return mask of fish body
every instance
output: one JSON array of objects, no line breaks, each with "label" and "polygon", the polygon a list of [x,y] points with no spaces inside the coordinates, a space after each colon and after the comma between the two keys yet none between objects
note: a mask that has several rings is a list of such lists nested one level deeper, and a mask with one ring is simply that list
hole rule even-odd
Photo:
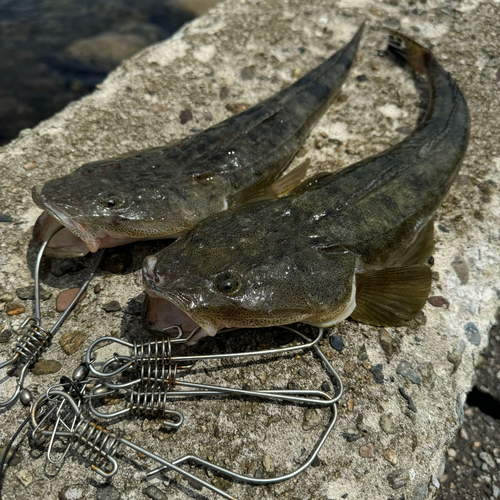
[{"label": "fish body", "polygon": [[393,34],[388,49],[408,60],[413,69],[426,75],[429,88],[429,104],[425,117],[406,139],[382,153],[361,161],[335,173],[319,175],[303,183],[283,198],[265,201],[227,211],[202,221],[184,236],[154,256],[145,259],[143,271],[144,282],[150,297],[144,318],[151,329],[159,330],[172,319],[164,305],[165,299],[188,315],[192,321],[184,320],[185,326],[191,326],[193,321],[205,330],[198,335],[212,335],[222,328],[282,325],[298,321],[320,326],[330,326],[350,316],[367,324],[396,326],[415,316],[424,305],[430,291],[431,271],[426,264],[433,248],[433,216],[456,176],[466,150],[469,134],[469,115],[465,99],[455,81],[438,63],[430,51],[402,35]]},{"label": "fish body", "polygon": [[35,225],[35,237],[40,240],[56,225],[61,223],[67,228],[58,233],[48,246],[48,255],[61,257],[80,256],[100,248],[114,246],[141,239],[176,237],[204,218],[224,210],[229,206],[261,197],[279,196],[301,181],[308,167],[304,164],[293,172],[277,180],[290,163],[316,123],[338,93],[354,61],[363,29],[362,25],[352,40],[342,49],[289,87],[255,106],[214,126],[195,136],[167,146],[149,149],[124,157],[85,164],[72,173],[48,182],[42,187],[33,187],[33,200],[44,212]]}]

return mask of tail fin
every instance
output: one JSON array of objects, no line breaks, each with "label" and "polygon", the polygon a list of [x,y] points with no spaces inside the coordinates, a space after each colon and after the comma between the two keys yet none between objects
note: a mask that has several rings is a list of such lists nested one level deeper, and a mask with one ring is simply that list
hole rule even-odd
[{"label": "tail fin", "polygon": [[413,40],[393,30],[389,30],[388,52],[393,55],[398,59],[402,60],[408,63],[415,72],[423,73],[427,73],[429,63],[433,58],[432,52]]}]

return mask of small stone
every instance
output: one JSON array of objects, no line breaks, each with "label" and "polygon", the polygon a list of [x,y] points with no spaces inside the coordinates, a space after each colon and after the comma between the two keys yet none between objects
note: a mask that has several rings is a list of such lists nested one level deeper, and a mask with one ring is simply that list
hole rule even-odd
[{"label": "small stone", "polygon": [[366,361],[368,360],[368,356],[365,343],[363,343],[360,348],[357,356],[360,361]]},{"label": "small stone", "polygon": [[[213,485],[222,490],[227,491],[230,489],[233,483],[226,479],[222,477],[217,476],[213,479],[212,483]],[[262,472],[263,471],[257,470],[254,476],[256,479],[259,472],[262,479],[264,476]]]},{"label": "small stone", "polygon": [[407,361],[401,361],[396,369],[396,373],[401,376],[413,383],[420,385],[421,383],[421,379],[417,372],[413,368]]},{"label": "small stone", "polygon": [[19,315],[24,313],[25,311],[25,307],[19,304],[11,303],[9,303],[5,308],[6,313],[10,316]]},{"label": "small stone", "polygon": [[241,78],[243,81],[247,81],[253,79],[255,76],[255,67],[253,66],[249,66],[242,69],[240,74]]},{"label": "small stone", "polygon": [[468,266],[465,260],[461,256],[456,256],[451,264],[461,283],[463,285],[467,284],[469,277],[469,271]]},{"label": "small stone", "polygon": [[155,485],[151,485],[146,488],[143,489],[142,492],[145,496],[152,499],[153,500],[168,500],[168,497],[166,493],[165,493],[156,486]]},{"label": "small stone", "polygon": [[[323,392],[328,393],[331,389],[331,387],[329,383],[325,381],[323,381],[320,388]],[[1,333],[0,336],[1,338]]]},{"label": "small stone", "polygon": [[26,171],[30,171],[35,169],[38,165],[37,163],[33,162],[29,162],[25,164],[24,163],[23,167]]},{"label": "small stone", "polygon": [[480,452],[478,457],[490,467],[494,469],[495,467],[496,469],[496,463],[493,457],[489,454],[485,452]]},{"label": "small stone", "polygon": [[452,364],[453,368],[453,373],[455,372],[461,363],[462,359],[462,354],[459,349],[455,348],[451,352],[447,354],[447,360]]},{"label": "small stone", "polygon": [[397,457],[396,453],[394,449],[389,448],[385,450],[384,450],[382,454],[382,457],[390,463],[394,465],[398,464],[397,463]]},{"label": "small stone", "polygon": [[383,431],[387,434],[395,434],[396,432],[396,426],[390,416],[386,414],[384,414],[380,417],[379,422],[379,424]]},{"label": "small stone", "polygon": [[[30,286],[22,287],[16,289],[16,294],[20,299],[25,300],[34,300],[35,296],[35,289],[34,284]],[[47,300],[52,297],[52,293],[45,290],[44,288],[40,287],[40,296],[41,300]]]},{"label": "small stone", "polygon": [[271,458],[268,454],[266,454],[263,459],[262,462],[264,469],[267,473],[271,473],[274,472],[274,467]]},{"label": "small stone", "polygon": [[426,317],[424,312],[422,311],[420,311],[415,318],[415,321],[421,325],[425,325],[427,322],[427,317]]},{"label": "small stone", "polygon": [[292,78],[296,79],[300,76],[302,72],[300,68],[295,68],[292,72]]},{"label": "small stone", "polygon": [[465,428],[463,426],[460,430],[460,437],[465,440],[467,441],[469,440],[469,436]]},{"label": "small stone", "polygon": [[447,453],[448,457],[452,459],[454,459],[455,458],[457,454],[456,450],[452,448],[448,448]]},{"label": "small stone", "polygon": [[345,363],[344,368],[344,372],[348,375],[353,375],[356,371],[356,366],[353,362],[349,361]]},{"label": "small stone", "polygon": [[433,366],[432,362],[426,362],[428,363],[423,363],[418,366],[418,370],[422,379],[424,387],[428,389],[433,389],[435,385],[436,377],[436,373]]},{"label": "small stone", "polygon": [[465,334],[469,342],[477,347],[480,343],[481,337],[477,327],[473,322],[469,322],[464,325]]},{"label": "small stone", "polygon": [[394,355],[395,349],[394,343],[392,338],[389,332],[385,328],[381,328],[379,331],[379,342],[385,354],[388,361],[390,361]]},{"label": "small stone", "polygon": [[86,488],[84,484],[75,484],[66,487],[61,490],[58,495],[59,500],[80,500],[84,498],[85,490]]},{"label": "small stone", "polygon": [[427,484],[425,483],[418,483],[414,488],[412,494],[412,500],[426,500],[429,494],[429,489]]},{"label": "small stone", "polygon": [[358,434],[348,433],[344,432],[340,435],[348,442],[354,442],[362,438],[362,436]]},{"label": "small stone", "polygon": [[111,484],[107,484],[98,487],[96,493],[96,500],[120,500],[121,496],[118,490]]},{"label": "small stone", "polygon": [[448,308],[450,304],[448,300],[441,296],[432,296],[428,298],[428,302],[435,307],[443,307]]},{"label": "small stone", "polygon": [[13,295],[9,293],[5,293],[0,296],[0,302],[4,303],[8,303],[13,301],[14,299]]},{"label": "small stone", "polygon": [[369,81],[368,77],[364,74],[363,74],[356,76],[356,81],[361,82],[365,82]]},{"label": "small stone", "polygon": [[397,469],[391,473],[387,476],[388,481],[392,489],[399,489],[405,486],[410,480],[409,473],[405,470],[401,469]]},{"label": "small stone", "polygon": [[60,338],[59,342],[62,348],[66,353],[66,354],[71,355],[78,351],[85,341],[86,337],[85,333],[81,331],[72,331],[74,332],[69,332],[65,334]]},{"label": "small stone", "polygon": [[9,215],[0,213],[0,223],[11,223],[13,222],[13,218]]},{"label": "small stone", "polygon": [[189,109],[185,109],[181,111],[179,116],[181,125],[182,124],[184,124],[192,120],[193,119],[193,115],[191,111]]},{"label": "small stone", "polygon": [[2,329],[0,332],[0,343],[5,343],[9,342],[12,336],[12,331],[9,329]]},{"label": "small stone", "polygon": [[26,487],[30,485],[33,481],[33,477],[31,473],[27,470],[23,469],[17,474],[17,478],[21,483],[22,485]]},{"label": "small stone", "polygon": [[407,401],[408,407],[412,412],[417,413],[417,409],[410,395],[406,393],[405,389],[403,387],[399,387],[398,390],[402,397]]},{"label": "small stone", "polygon": [[495,500],[500,498],[500,487],[499,487],[495,484],[492,485],[492,490],[493,496],[495,499]]},{"label": "small stone", "polygon": [[121,306],[119,302],[115,300],[113,301],[111,301],[104,305],[103,308],[106,312],[116,312],[121,310]]},{"label": "small stone", "polygon": [[360,457],[365,458],[374,458],[375,454],[374,453],[374,448],[372,443],[367,443],[369,444],[364,445],[359,448],[359,453]]},{"label": "small stone", "polygon": [[479,441],[474,441],[472,445],[472,449],[473,451],[477,451],[481,446],[481,442]]},{"label": "small stone", "polygon": [[31,371],[35,375],[43,375],[55,373],[59,372],[63,366],[59,361],[42,359],[35,363]]},{"label": "small stone", "polygon": [[94,292],[96,295],[100,293],[102,289],[102,285],[99,283],[97,283],[94,287]]},{"label": "small stone", "polygon": [[342,339],[339,335],[331,334],[329,338],[329,342],[332,348],[340,352],[344,349],[344,344]]},{"label": "small stone", "polygon": [[399,19],[394,17],[392,17],[384,20],[383,23],[384,27],[394,29],[399,29],[401,25]]},{"label": "small stone", "polygon": [[[76,297],[80,290],[79,288],[73,288],[71,289],[67,289],[60,292],[56,300],[56,311],[61,313],[65,311],[70,305],[74,298]],[[86,292],[80,298],[78,302],[80,302],[86,297]]]},{"label": "small stone", "polygon": [[243,102],[232,102],[234,103],[229,103],[225,106],[227,110],[234,114],[237,114],[250,108],[251,106],[250,104]]},{"label": "small stone", "polygon": [[302,428],[305,430],[309,430],[315,428],[321,424],[321,419],[320,415],[317,410],[312,408],[305,409]]},{"label": "small stone", "polygon": [[220,97],[221,101],[222,100],[226,99],[229,95],[229,90],[227,86],[225,86],[221,89],[219,97]]},{"label": "small stone", "polygon": [[379,364],[372,366],[369,370],[373,377],[376,383],[381,384],[385,383],[384,382],[384,376],[382,370],[383,370],[383,366],[382,364]]},{"label": "small stone", "polygon": [[435,271],[432,271],[431,276],[432,276],[432,280],[437,281],[439,281],[440,277],[439,272]]}]

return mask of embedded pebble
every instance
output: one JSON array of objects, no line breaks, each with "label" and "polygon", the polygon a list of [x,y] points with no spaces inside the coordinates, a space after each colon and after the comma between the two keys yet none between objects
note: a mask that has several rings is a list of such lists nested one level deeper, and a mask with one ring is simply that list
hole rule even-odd
[{"label": "embedded pebble", "polygon": [[447,360],[452,364],[453,368],[453,372],[455,372],[461,363],[462,359],[462,355],[459,349],[455,348],[451,352],[447,354]]},{"label": "embedded pebble", "polygon": [[33,162],[29,162],[25,164],[24,163],[23,167],[26,171],[30,171],[35,169],[38,165],[37,163]]},{"label": "embedded pebble", "polygon": [[192,120],[193,119],[193,115],[191,111],[189,109],[185,109],[181,111],[179,117],[181,125],[182,124],[184,124]]},{"label": "embedded pebble", "polygon": [[13,222],[13,218],[9,215],[0,213],[0,223],[9,223]]},{"label": "embedded pebble", "polygon": [[366,348],[366,345],[363,343],[359,350],[358,354],[357,356],[360,361],[364,361],[368,360],[368,356]]},{"label": "embedded pebble", "polygon": [[492,490],[493,496],[495,499],[499,499],[500,497],[500,487],[499,487],[495,484],[492,485]]},{"label": "embedded pebble", "polygon": [[380,417],[379,422],[379,424],[383,431],[387,434],[395,434],[396,432],[396,426],[390,416],[386,414],[384,414]]},{"label": "embedded pebble", "polygon": [[12,331],[8,329],[2,329],[0,332],[0,343],[6,343],[10,341],[12,335]]},{"label": "embedded pebble", "polygon": [[74,332],[69,332],[65,334],[61,337],[59,341],[60,345],[67,355],[71,355],[78,351],[85,341],[86,337],[85,333],[81,331],[72,331]]},{"label": "embedded pebble", "polygon": [[305,409],[302,428],[305,430],[309,430],[314,428],[320,425],[321,421],[321,417],[317,410],[312,408]]},{"label": "embedded pebble", "polygon": [[361,82],[361,83],[369,81],[369,79],[365,74],[361,74],[356,77],[356,81]]},{"label": "embedded pebble", "polygon": [[98,487],[96,493],[96,500],[120,500],[121,496],[118,490],[114,486],[110,484],[106,484],[106,485]]},{"label": "embedded pebble", "polygon": [[409,473],[405,470],[401,469],[397,469],[391,473],[387,476],[388,481],[392,489],[399,489],[405,486],[410,480]]},{"label": "embedded pebble", "polygon": [[412,412],[417,413],[417,409],[410,395],[406,393],[405,389],[403,387],[399,387],[398,390],[402,397],[407,401],[408,407]]},{"label": "embedded pebble", "polygon": [[451,265],[460,281],[462,285],[467,284],[469,277],[469,271],[468,266],[465,260],[461,256],[456,256]]},{"label": "embedded pebble", "polygon": [[[225,491],[228,491],[231,487],[233,483],[226,479],[218,476],[213,479],[212,484],[218,488]],[[264,477],[262,473],[262,471],[257,471],[256,470],[255,477],[257,477],[258,472],[260,472],[260,475],[262,479]],[[197,483],[199,486],[201,490],[201,484],[200,486],[199,483]]]},{"label": "embedded pebble", "polygon": [[496,468],[496,463],[492,456],[486,452],[480,452],[478,457],[490,467],[492,468]]},{"label": "embedded pebble", "polygon": [[351,375],[355,373],[356,371],[356,365],[350,361],[349,361],[345,363],[344,367],[344,371],[347,375]]},{"label": "embedded pebble", "polygon": [[383,366],[382,364],[379,364],[372,366],[369,370],[373,377],[376,383],[381,384],[385,383],[384,382],[384,376],[382,370],[383,370]]},{"label": "embedded pebble", "polygon": [[448,448],[447,453],[447,455],[451,458],[455,458],[457,454],[457,452],[456,450],[452,448]]},{"label": "embedded pebble", "polygon": [[25,307],[19,304],[11,303],[9,303],[5,308],[6,313],[10,316],[12,316],[22,314],[25,312]]},{"label": "embedded pebble", "polygon": [[229,103],[225,106],[227,110],[234,114],[236,114],[246,110],[250,108],[250,104],[243,102],[232,102],[234,103]]},{"label": "embedded pebble", "polygon": [[348,442],[354,442],[362,438],[362,436],[358,434],[348,433],[344,432],[340,435]]},{"label": "embedded pebble", "polygon": [[[56,312],[64,312],[70,305],[73,300],[79,292],[81,290],[78,288],[71,288],[73,289],[68,289],[61,291],[56,300]],[[81,302],[85,297],[87,292],[84,292],[80,298],[78,302]]]},{"label": "embedded pebble", "polygon": [[271,473],[274,472],[274,467],[271,458],[268,454],[266,454],[263,459],[262,462],[264,469],[267,473]]},{"label": "embedded pebble", "polygon": [[401,361],[396,369],[396,373],[401,376],[413,383],[420,385],[421,383],[421,378],[411,365],[406,361]]},{"label": "embedded pebble", "polygon": [[477,327],[473,322],[469,322],[464,325],[465,334],[469,342],[477,347],[480,343],[481,337]]},{"label": "embedded pebble", "polygon": [[33,477],[31,473],[27,470],[24,469],[20,471],[19,472],[16,477],[20,481],[22,485],[26,487],[30,485],[33,481]]},{"label": "embedded pebble", "polygon": [[146,488],[143,489],[142,492],[145,496],[152,499],[153,500],[168,500],[168,498],[167,494],[162,491],[161,489],[154,485],[151,485]]},{"label": "embedded pebble", "polygon": [[420,311],[414,319],[415,319],[415,321],[421,325],[425,325],[427,322],[427,318],[424,312],[422,311]]},{"label": "embedded pebble", "polygon": [[[22,287],[16,289],[16,294],[20,299],[25,300],[34,300],[35,296],[35,289],[34,284],[30,286]],[[40,300],[49,300],[52,296],[52,292],[47,291],[42,287],[40,287]]]},{"label": "embedded pebble", "polygon": [[76,485],[71,485],[64,488],[60,491],[58,496],[59,500],[80,500],[84,498],[85,490],[85,485],[81,484],[74,484]]},{"label": "embedded pebble", "polygon": [[13,295],[9,293],[5,293],[0,296],[0,302],[7,303],[12,302],[14,299]]},{"label": "embedded pebble", "polygon": [[99,294],[102,289],[102,287],[100,283],[97,283],[94,287],[94,292],[95,294]]},{"label": "embedded pebble", "polygon": [[399,19],[395,17],[391,17],[384,20],[383,23],[384,27],[394,29],[399,29],[401,25],[400,21]]},{"label": "embedded pebble", "polygon": [[51,360],[41,359],[40,361],[36,362],[31,370],[34,375],[44,375],[49,374],[56,373],[62,369],[62,365],[59,361],[55,360]]},{"label": "embedded pebble", "polygon": [[418,483],[414,488],[412,494],[412,500],[426,500],[428,496],[429,492],[428,484],[424,483]]},{"label": "embedded pebble", "polygon": [[113,301],[111,301],[104,305],[103,308],[106,312],[116,312],[121,310],[121,306],[119,302],[115,300]]},{"label": "embedded pebble", "polygon": [[418,370],[422,379],[424,387],[428,389],[434,388],[436,379],[436,373],[433,364],[430,362],[426,363],[423,363],[418,366]]},{"label": "embedded pebble", "polygon": [[331,334],[329,338],[329,342],[332,348],[340,352],[344,349],[344,344],[342,339],[339,335]]},{"label": "embedded pebble", "polygon": [[389,448],[385,450],[384,450],[382,454],[382,457],[390,463],[394,465],[397,463],[397,457],[396,453],[394,449]]},{"label": "embedded pebble", "polygon": [[247,81],[253,79],[255,76],[255,67],[253,66],[249,66],[243,68],[240,73],[241,78],[243,81]]},{"label": "embedded pebble", "polygon": [[372,443],[367,443],[369,444],[364,445],[359,448],[359,453],[360,457],[365,458],[374,458],[375,454],[374,453],[374,448]]},{"label": "embedded pebble", "polygon": [[379,342],[383,350],[386,355],[387,360],[390,361],[394,354],[395,350],[395,346],[392,338],[389,332],[384,328],[379,329]]},{"label": "embedded pebble", "polygon": [[450,304],[448,300],[441,296],[432,296],[428,298],[428,302],[435,307],[443,307],[448,308]]}]

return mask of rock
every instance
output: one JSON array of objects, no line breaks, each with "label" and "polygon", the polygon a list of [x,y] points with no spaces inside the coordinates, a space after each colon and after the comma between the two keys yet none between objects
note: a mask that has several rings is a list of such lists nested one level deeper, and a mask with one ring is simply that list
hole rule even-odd
[{"label": "rock", "polygon": [[385,383],[384,382],[384,376],[382,370],[383,370],[383,366],[382,364],[379,364],[372,366],[369,370],[373,377],[376,383],[381,384]]},{"label": "rock", "polygon": [[35,375],[44,375],[49,374],[56,373],[60,371],[62,367],[62,365],[59,361],[55,360],[50,360],[42,359],[35,363],[31,371]]},{"label": "rock", "polygon": [[396,465],[397,461],[397,457],[396,453],[394,449],[389,448],[385,450],[384,450],[382,454],[382,457],[386,460],[393,465]]},{"label": "rock", "polygon": [[418,483],[414,488],[412,494],[411,500],[426,500],[429,494],[429,489],[427,484],[425,483]]},{"label": "rock", "polygon": [[25,307],[19,304],[13,303],[9,303],[5,308],[6,313],[10,316],[19,315],[24,313],[25,311]]},{"label": "rock", "polygon": [[153,500],[168,500],[168,495],[155,485],[151,485],[143,489],[142,492],[145,496],[152,499]]},{"label": "rock", "polygon": [[66,353],[66,354],[71,355],[78,351],[84,343],[86,338],[86,334],[81,331],[73,331],[65,334],[58,340],[62,348]]},{"label": "rock", "polygon": [[421,325],[425,325],[427,322],[427,318],[424,312],[422,311],[420,311],[414,319],[415,319],[415,321]]},{"label": "rock", "polygon": [[461,256],[456,256],[451,265],[453,268],[462,285],[467,284],[469,277],[469,271],[468,266],[465,260]]},{"label": "rock", "polygon": [[[79,288],[74,288],[70,289],[67,289],[60,292],[56,300],[56,312],[64,312],[68,308],[75,297],[76,297],[80,290]],[[87,292],[84,292],[78,301],[81,302],[86,296]]]},{"label": "rock", "polygon": [[0,213],[0,223],[11,223],[13,222],[13,218],[10,215],[6,214]]},{"label": "rock", "polygon": [[[233,483],[230,481],[222,477],[218,476],[217,476],[212,480],[212,484],[218,488],[224,491],[227,491],[231,489]],[[264,476],[261,471],[257,470],[255,474],[255,477],[257,477],[259,472],[262,479]]]},{"label": "rock", "polygon": [[357,370],[356,366],[353,362],[349,361],[345,363],[344,368],[344,372],[348,375],[353,375],[356,371]]},{"label": "rock", "polygon": [[5,293],[0,296],[0,302],[4,303],[8,303],[13,301],[14,300],[14,296],[12,294],[8,293]]},{"label": "rock", "polygon": [[395,351],[395,346],[392,338],[388,331],[384,328],[379,328],[379,342],[389,362],[392,358]]},{"label": "rock", "polygon": [[407,402],[408,407],[412,412],[417,413],[417,409],[410,395],[406,393],[405,389],[403,387],[399,387],[398,390],[401,395]]},{"label": "rock", "polygon": [[359,82],[365,82],[369,81],[369,79],[366,75],[362,74],[356,77],[356,81]]},{"label": "rock", "polygon": [[344,344],[342,339],[339,335],[331,334],[329,338],[329,342],[332,348],[340,352],[344,349]]},{"label": "rock", "polygon": [[105,484],[98,487],[96,493],[96,500],[120,500],[121,496],[119,492],[113,485],[109,484]]},{"label": "rock", "polygon": [[255,76],[255,68],[254,66],[250,66],[242,69],[240,75],[242,80],[247,81],[253,79]]},{"label": "rock", "polygon": [[185,109],[181,111],[179,117],[181,125],[182,124],[184,124],[192,120],[193,119],[193,115],[191,111],[189,109]]},{"label": "rock", "polygon": [[360,348],[357,356],[360,361],[364,361],[368,360],[368,356],[366,348],[366,345],[363,343]]},{"label": "rock", "polygon": [[472,322],[469,322],[464,325],[465,334],[467,338],[470,343],[476,346],[479,346],[481,340],[481,336],[476,325]]},{"label": "rock", "polygon": [[274,466],[272,462],[271,457],[267,454],[266,454],[263,459],[262,462],[264,469],[267,473],[271,473],[274,472]]},{"label": "rock", "polygon": [[102,285],[99,283],[97,283],[94,287],[94,292],[96,295],[100,293],[102,289]]},{"label": "rock", "polygon": [[38,164],[34,162],[29,162],[25,164],[24,163],[23,167],[26,171],[30,171],[35,169],[36,167],[37,169]]},{"label": "rock", "polygon": [[16,476],[19,481],[22,485],[26,487],[30,485],[33,481],[33,476],[28,470],[24,469],[22,469],[22,470],[18,472]]},{"label": "rock", "polygon": [[423,363],[418,366],[418,370],[423,382],[424,387],[428,389],[433,389],[435,385],[436,377],[436,373],[433,364],[430,362],[426,363]]},{"label": "rock", "polygon": [[242,102],[232,102],[234,103],[230,103],[226,104],[226,109],[232,113],[237,114],[250,108],[251,106],[250,104]]},{"label": "rock", "polygon": [[85,498],[84,496],[86,492],[87,486],[83,484],[76,484],[65,487],[61,490],[58,495],[58,500],[81,500]]},{"label": "rock", "polygon": [[405,470],[401,469],[397,469],[391,473],[387,476],[388,481],[392,489],[399,489],[405,486],[410,480],[409,473]]},{"label": "rock", "polygon": [[456,348],[447,355],[447,359],[453,366],[453,372],[455,372],[458,368],[462,361],[462,354],[459,349]]},{"label": "rock", "polygon": [[401,25],[399,19],[394,17],[392,17],[384,20],[383,23],[384,27],[397,30],[398,29],[399,29]]},{"label": "rock", "polygon": [[302,428],[307,431],[319,426],[321,423],[321,417],[319,413],[316,409],[312,408],[305,409]]},{"label": "rock", "polygon": [[[16,294],[20,299],[25,300],[34,300],[35,296],[35,289],[34,284],[30,286],[22,287],[16,289]],[[49,292],[42,287],[40,287],[40,300],[49,300],[52,296],[52,292]]]},{"label": "rock", "polygon": [[383,431],[387,434],[395,434],[396,432],[396,427],[393,421],[389,415],[385,414],[384,414],[380,417],[379,422],[379,424]]},{"label": "rock", "polygon": [[373,458],[375,457],[373,444],[371,443],[367,443],[369,444],[364,445],[359,448],[359,453],[360,457],[365,458]]},{"label": "rock", "polygon": [[341,435],[347,442],[354,442],[362,438],[362,436],[358,434],[348,433],[343,432]]},{"label": "rock", "polygon": [[396,369],[396,373],[400,375],[411,382],[420,385],[421,383],[421,379],[417,372],[413,368],[407,361],[401,361]]},{"label": "rock", "polygon": [[435,307],[441,307],[448,308],[450,304],[448,300],[441,296],[432,296],[428,298],[428,300],[429,304],[433,305]]},{"label": "rock", "polygon": [[121,306],[119,302],[115,300],[114,300],[107,303],[103,306],[103,309],[107,312],[116,312],[121,310]]},{"label": "rock", "polygon": [[480,452],[479,454],[479,458],[491,468],[494,469],[498,466],[497,465],[494,459],[491,455],[486,452]]}]

